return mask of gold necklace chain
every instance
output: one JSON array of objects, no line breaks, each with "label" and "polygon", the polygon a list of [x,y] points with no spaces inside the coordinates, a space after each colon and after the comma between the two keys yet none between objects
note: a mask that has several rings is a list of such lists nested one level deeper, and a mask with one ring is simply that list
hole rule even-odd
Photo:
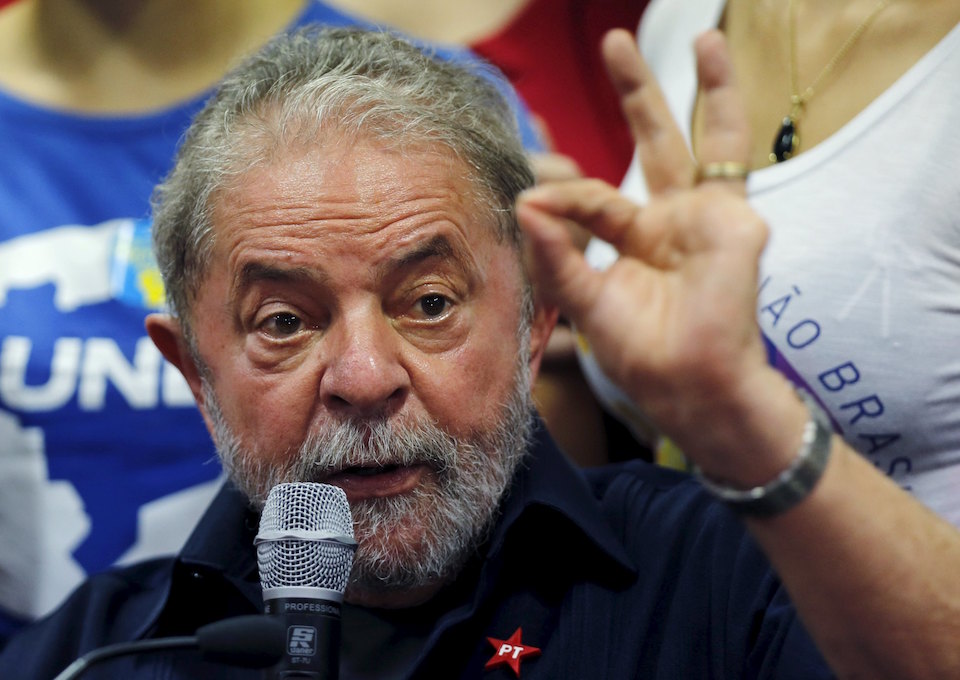
[{"label": "gold necklace chain", "polygon": [[800,145],[799,122],[808,101],[813,97],[821,83],[848,54],[853,47],[870,26],[883,9],[889,5],[889,0],[879,0],[875,7],[860,23],[848,37],[811,83],[800,93],[798,83],[798,68],[796,28],[796,12],[794,0],[788,1],[789,24],[790,70],[791,109],[789,114],[783,119],[774,142],[773,149],[769,157],[771,162],[781,162],[791,157]]}]

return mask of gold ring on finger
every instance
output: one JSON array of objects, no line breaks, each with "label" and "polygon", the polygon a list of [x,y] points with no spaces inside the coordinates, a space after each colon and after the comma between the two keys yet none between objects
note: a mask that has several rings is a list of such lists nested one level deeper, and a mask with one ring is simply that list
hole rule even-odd
[{"label": "gold ring on finger", "polygon": [[734,161],[724,161],[707,163],[697,168],[696,181],[698,183],[708,180],[727,180],[742,181],[746,179],[749,173],[749,169],[747,165],[743,163]]}]

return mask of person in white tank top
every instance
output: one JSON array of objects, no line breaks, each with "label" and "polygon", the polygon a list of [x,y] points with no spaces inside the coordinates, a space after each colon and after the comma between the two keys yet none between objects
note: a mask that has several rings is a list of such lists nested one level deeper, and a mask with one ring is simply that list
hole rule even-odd
[{"label": "person in white tank top", "polygon": [[[702,31],[719,26],[727,34],[756,141],[747,189],[750,202],[769,224],[771,235],[762,259],[757,310],[770,361],[799,386],[814,394],[831,416],[835,429],[882,471],[956,526],[960,523],[960,295],[960,18],[957,3],[857,2],[828,7],[810,3],[766,3],[714,0],[653,0],[639,30],[639,45],[662,87],[671,111],[695,149],[699,124],[693,40]],[[588,378],[602,400],[643,438],[652,436],[646,420],[599,371],[587,346],[580,355]],[[768,161],[777,129],[790,109],[791,84],[801,93],[816,84],[798,119],[800,146],[783,162]],[[648,192],[636,158],[620,188],[627,196],[644,203]],[[617,255],[609,245],[594,239],[587,248],[587,259],[596,267],[607,267]]]}]

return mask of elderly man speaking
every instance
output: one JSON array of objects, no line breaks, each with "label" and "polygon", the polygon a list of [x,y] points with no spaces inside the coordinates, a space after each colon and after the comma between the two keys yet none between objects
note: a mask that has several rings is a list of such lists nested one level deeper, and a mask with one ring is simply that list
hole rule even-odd
[{"label": "elderly man speaking", "polygon": [[[340,678],[691,678],[948,677],[960,674],[960,537],[832,436],[814,397],[798,394],[766,363],[754,316],[757,260],[767,234],[744,198],[746,130],[722,39],[705,34],[697,44],[706,126],[698,164],[691,159],[628,33],[610,34],[603,47],[655,195],[643,210],[598,181],[575,181],[528,189],[533,181],[506,105],[487,76],[438,62],[390,35],[339,30],[302,32],[276,40],[229,76],[192,126],[172,174],[158,190],[154,240],[172,312],[146,321],[153,342],[186,376],[231,478],[179,556],[93,577],[54,615],[13,640],[0,661],[2,677],[49,678],[79,655],[107,643],[187,635],[211,621],[264,611],[253,542],[269,491],[281,482],[321,482],[344,490],[358,547],[343,599]],[[697,479],[637,462],[586,471],[571,467],[537,420],[529,391],[557,313],[556,305],[578,326],[609,375],[679,444],[698,468]],[[224,667],[190,652],[167,651],[103,663],[106,678],[261,678],[261,671]],[[618,247],[622,257],[605,273],[588,268],[565,227],[572,219]]]}]

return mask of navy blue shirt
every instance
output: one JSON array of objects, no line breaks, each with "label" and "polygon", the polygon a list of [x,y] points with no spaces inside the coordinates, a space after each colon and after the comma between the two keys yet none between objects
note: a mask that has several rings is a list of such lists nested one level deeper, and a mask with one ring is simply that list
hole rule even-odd
[{"label": "navy blue shirt", "polygon": [[[694,481],[683,475],[639,461],[578,471],[561,454],[541,427],[526,463],[513,482],[492,535],[458,579],[425,606],[383,614],[396,626],[420,626],[421,646],[408,669],[393,669],[392,675],[421,678],[486,678],[497,680],[516,677],[507,657],[523,647],[516,664],[525,680],[569,678],[724,679],[767,678],[807,680],[832,677],[766,560],[735,516],[709,498]],[[221,491],[177,559],[157,560],[95,576],[73,594],[58,612],[11,641],[0,660],[0,677],[47,680],[83,652],[113,642],[192,633],[199,626],[225,617],[263,611],[252,540],[259,520],[239,492],[228,485]],[[260,678],[262,673],[211,665],[192,652],[168,652],[108,662],[83,678]]]}]

